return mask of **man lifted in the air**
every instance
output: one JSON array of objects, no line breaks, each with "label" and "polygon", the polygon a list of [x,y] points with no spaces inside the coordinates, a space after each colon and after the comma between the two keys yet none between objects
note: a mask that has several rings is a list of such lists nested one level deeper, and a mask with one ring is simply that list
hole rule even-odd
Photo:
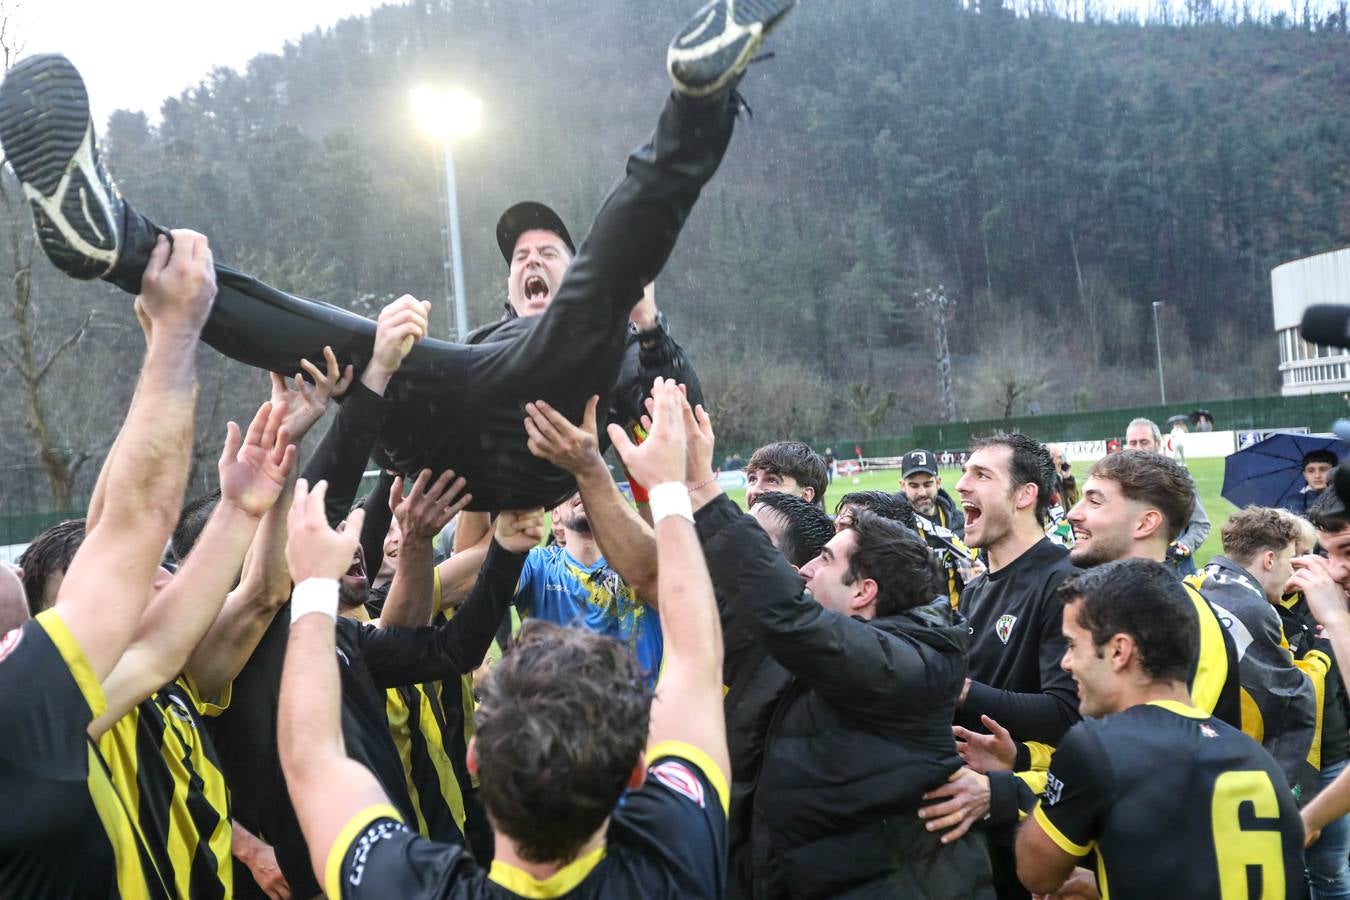
[{"label": "man lifted in the air", "polygon": [[[575,421],[593,393],[608,403],[624,357],[630,312],[662,268],[696,199],[721,162],[741,103],[733,88],[770,30],[796,0],[711,0],[680,33],[667,51],[673,87],[651,139],[628,158],[625,176],[607,198],[573,259],[569,241],[540,218],[513,225],[512,258],[523,249],[531,258],[556,251],[560,266],[534,265],[527,277],[518,278],[514,261],[508,290],[543,313],[508,319],[473,346],[423,339],[411,352],[386,390],[391,409],[375,453],[380,464],[404,472],[455,470],[473,487],[473,509],[494,510],[552,506],[575,490],[572,477],[527,451],[522,409],[524,401],[542,399]],[[107,280],[135,294],[157,236],[167,233],[123,201],[98,160],[86,91],[77,70],[63,56],[43,55],[26,58],[11,69],[0,88],[0,142],[30,201],[40,242],[51,262],[74,278]],[[370,361],[376,323],[329,304],[287,294],[226,266],[217,266],[218,296],[201,338],[228,357],[272,371],[299,372],[301,359],[319,360],[326,345],[359,370]]]}]

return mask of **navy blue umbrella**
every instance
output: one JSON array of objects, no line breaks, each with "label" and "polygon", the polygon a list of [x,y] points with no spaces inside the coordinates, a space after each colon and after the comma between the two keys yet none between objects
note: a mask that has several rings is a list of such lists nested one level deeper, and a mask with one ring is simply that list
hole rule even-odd
[{"label": "navy blue umbrella", "polygon": [[1344,442],[1335,438],[1286,433],[1277,433],[1226,458],[1222,496],[1239,508],[1251,505],[1282,507],[1299,495],[1306,485],[1302,472],[1302,461],[1306,454],[1315,450],[1329,450],[1342,461],[1350,450]]}]

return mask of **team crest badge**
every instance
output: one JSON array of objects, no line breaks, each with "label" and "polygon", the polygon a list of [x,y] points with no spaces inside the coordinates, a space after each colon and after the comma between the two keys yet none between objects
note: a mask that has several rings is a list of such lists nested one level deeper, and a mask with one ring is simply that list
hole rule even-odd
[{"label": "team crest badge", "polygon": [[1213,739],[1219,737],[1217,730],[1207,723],[1200,723],[1199,728],[1201,733],[1204,737]]},{"label": "team crest badge", "polygon": [[998,619],[995,626],[996,633],[1002,643],[1007,644],[1013,628],[1018,618],[1010,614],[1005,614]]},{"label": "team crest badge", "polygon": [[684,765],[674,761],[665,761],[650,769],[648,774],[666,787],[690,800],[702,809],[705,805],[705,797],[702,783]]}]

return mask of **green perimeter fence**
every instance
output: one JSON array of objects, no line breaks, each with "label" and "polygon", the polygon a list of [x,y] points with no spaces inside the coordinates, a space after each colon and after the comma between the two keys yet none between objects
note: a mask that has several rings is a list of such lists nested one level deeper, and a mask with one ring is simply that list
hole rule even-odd
[{"label": "green perimeter fence", "polygon": [[[1139,417],[1154,420],[1165,433],[1167,418],[1205,408],[1213,417],[1215,430],[1251,430],[1305,426],[1314,431],[1329,431],[1334,420],[1350,416],[1350,406],[1341,394],[1320,394],[1291,397],[1272,396],[1230,400],[1198,401],[1072,413],[1039,415],[916,425],[910,435],[863,439],[843,438],[806,440],[819,451],[831,446],[839,458],[854,456],[854,447],[860,447],[864,457],[897,456],[917,447],[936,451],[965,449],[973,439],[1000,431],[1019,431],[1046,442],[1097,440],[1124,436],[1128,422]],[[748,460],[749,452],[741,451]]]},{"label": "green perimeter fence", "polygon": [[[1042,441],[1081,441],[1123,436],[1129,420],[1139,417],[1150,418],[1166,430],[1166,421],[1171,415],[1185,414],[1202,407],[1213,415],[1216,430],[1242,430],[1305,426],[1314,431],[1328,431],[1335,419],[1350,416],[1347,398],[1338,393],[1290,397],[1268,396],[1233,400],[1191,401],[1164,406],[1154,405],[1075,413],[1043,415],[916,425],[910,435],[863,439],[807,439],[818,451],[830,446],[841,459],[852,456],[856,445],[865,457],[896,456],[918,447],[936,451],[965,449],[973,438],[1000,431],[1019,430]],[[85,515],[83,510],[58,512],[27,512],[0,516],[0,546],[24,543],[53,523]],[[741,448],[741,454],[748,460],[751,448]]]}]

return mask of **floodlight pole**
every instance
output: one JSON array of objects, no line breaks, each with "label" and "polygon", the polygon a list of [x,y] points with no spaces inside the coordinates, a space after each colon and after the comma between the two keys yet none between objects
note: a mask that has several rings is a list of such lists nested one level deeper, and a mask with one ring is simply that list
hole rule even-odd
[{"label": "floodlight pole", "polygon": [[1153,322],[1155,330],[1155,345],[1157,357],[1157,365],[1160,395],[1160,403],[1165,406],[1167,402],[1166,399],[1165,384],[1159,322],[1159,308],[1164,305],[1164,301],[1152,301]]},{"label": "floodlight pole", "polygon": [[456,340],[463,342],[468,334],[468,318],[466,306],[461,240],[453,150],[453,138],[448,136],[443,140],[447,206],[447,233],[449,244],[449,258],[447,263],[451,270],[448,281],[452,286],[451,302],[455,317],[454,326]]}]

